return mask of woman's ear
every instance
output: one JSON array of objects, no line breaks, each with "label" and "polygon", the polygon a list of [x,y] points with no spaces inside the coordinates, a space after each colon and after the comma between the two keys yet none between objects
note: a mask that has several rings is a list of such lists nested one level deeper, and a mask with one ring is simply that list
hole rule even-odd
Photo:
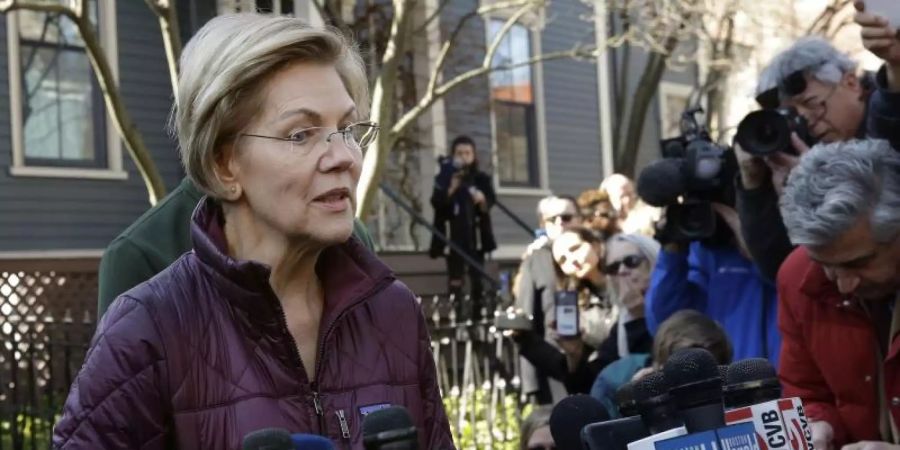
[{"label": "woman's ear", "polygon": [[240,183],[240,166],[238,162],[237,153],[234,143],[230,143],[222,146],[221,150],[217,153],[214,170],[217,180],[222,188],[224,198],[233,201],[237,200],[241,195],[242,191],[242,187]]}]

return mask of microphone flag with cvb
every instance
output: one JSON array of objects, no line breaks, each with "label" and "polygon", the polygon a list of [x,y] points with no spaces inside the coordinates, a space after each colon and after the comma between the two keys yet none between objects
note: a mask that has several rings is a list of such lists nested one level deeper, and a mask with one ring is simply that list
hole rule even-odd
[{"label": "microphone flag with cvb", "polygon": [[730,424],[748,422],[754,425],[762,450],[813,450],[812,438],[801,400],[797,398],[782,399],[780,385],[774,368],[765,358],[752,358],[733,363],[728,372],[728,383],[724,390],[725,404],[729,408],[726,414],[726,422]]}]

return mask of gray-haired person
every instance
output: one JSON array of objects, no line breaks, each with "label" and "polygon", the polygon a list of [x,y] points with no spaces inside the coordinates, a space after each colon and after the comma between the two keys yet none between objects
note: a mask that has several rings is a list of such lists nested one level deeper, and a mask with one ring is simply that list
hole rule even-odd
[{"label": "gray-haired person", "polygon": [[[885,62],[876,73],[857,74],[857,63],[820,37],[804,37],[775,57],[761,75],[757,89],[757,100],[763,108],[792,107],[808,121],[810,132],[817,141],[825,143],[844,141],[856,138],[879,138],[888,140],[894,148],[900,149],[900,40],[894,39],[895,29],[881,18],[861,12],[854,19],[862,27],[861,36],[864,46]],[[740,162],[740,175],[737,180],[737,208],[742,224],[742,234],[755,263],[764,277],[773,280],[781,264],[793,248],[789,240],[778,210],[778,193],[797,158],[781,152],[766,158],[754,157],[738,148],[736,153]],[[799,153],[806,151],[806,145],[798,138],[793,141]]]},{"label": "gray-haired person", "polygon": [[778,275],[778,324],[783,337],[779,374],[786,397],[801,397],[811,422],[815,448],[840,448],[848,443],[852,449],[899,448],[900,434],[897,430],[900,423],[900,311],[896,304],[900,287],[900,155],[884,140],[853,140],[844,142],[817,145],[803,157],[791,175],[781,200],[781,211],[791,239],[799,247],[787,258]]}]

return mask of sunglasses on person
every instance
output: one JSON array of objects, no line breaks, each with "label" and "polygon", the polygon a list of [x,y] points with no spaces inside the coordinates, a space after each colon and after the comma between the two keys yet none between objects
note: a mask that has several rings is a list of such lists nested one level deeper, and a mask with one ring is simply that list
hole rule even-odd
[{"label": "sunglasses on person", "polygon": [[637,269],[646,259],[640,255],[628,255],[622,259],[610,263],[605,266],[603,272],[609,275],[617,275],[622,265],[630,269]]}]

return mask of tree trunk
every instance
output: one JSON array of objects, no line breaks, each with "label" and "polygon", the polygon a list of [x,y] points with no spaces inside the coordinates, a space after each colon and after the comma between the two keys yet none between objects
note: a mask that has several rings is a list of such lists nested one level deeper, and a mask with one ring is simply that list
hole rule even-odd
[{"label": "tree trunk", "polygon": [[[647,113],[666,67],[667,54],[652,52],[635,90],[627,122],[627,130],[625,137],[618,150],[615,167],[617,172],[633,178],[639,147]],[[673,37],[666,42],[666,48],[670,53],[678,42]]]},{"label": "tree trunk", "polygon": [[372,96],[372,120],[380,124],[382,132],[368,149],[364,160],[362,172],[357,190],[356,216],[363,220],[367,218],[378,190],[377,186],[391,149],[398,138],[392,131],[397,114],[396,83],[403,54],[403,47],[409,31],[409,23],[416,0],[393,0],[394,17],[392,23],[391,35],[382,60],[381,70],[376,80]]}]

